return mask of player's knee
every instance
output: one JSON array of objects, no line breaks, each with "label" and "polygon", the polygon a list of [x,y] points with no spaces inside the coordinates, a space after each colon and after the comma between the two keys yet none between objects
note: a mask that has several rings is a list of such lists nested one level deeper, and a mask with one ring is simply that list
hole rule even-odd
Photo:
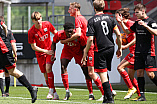
[{"label": "player's knee", "polygon": [[154,72],[146,72],[148,77],[151,79],[153,79],[155,75],[154,76]]},{"label": "player's knee", "polygon": [[140,70],[142,69],[138,70],[137,71],[137,77],[144,77],[144,70]]},{"label": "player's knee", "polygon": [[122,72],[123,70],[121,66],[119,64],[117,68],[118,72]]},{"label": "player's knee", "polygon": [[92,72],[88,72],[89,76],[92,77],[93,75],[93,73]]}]

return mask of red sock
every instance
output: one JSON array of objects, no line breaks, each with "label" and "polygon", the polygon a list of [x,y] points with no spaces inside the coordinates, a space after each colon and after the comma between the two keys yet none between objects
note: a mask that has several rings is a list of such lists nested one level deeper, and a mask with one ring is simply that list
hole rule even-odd
[{"label": "red sock", "polygon": [[109,81],[111,92],[113,91],[112,85],[111,85],[110,81]]},{"label": "red sock", "polygon": [[48,77],[48,80],[49,88],[54,88],[54,77],[53,72],[49,72],[51,73],[47,73]]},{"label": "red sock", "polygon": [[97,77],[97,78],[94,82],[97,86],[101,92],[103,96],[104,94],[104,92],[101,81],[99,77]]},{"label": "red sock", "polygon": [[124,81],[128,87],[129,88],[131,88],[129,89],[133,88],[132,82],[130,80],[128,73],[125,71],[124,71],[119,74],[122,76]]},{"label": "red sock", "polygon": [[137,90],[138,97],[139,96],[141,96],[140,92],[137,81],[135,78],[131,81],[132,83],[132,84]]},{"label": "red sock", "polygon": [[45,80],[46,83],[49,88],[48,80]]},{"label": "red sock", "polygon": [[88,87],[89,93],[89,94],[93,94],[92,83],[92,79],[86,79],[87,89]]},{"label": "red sock", "polygon": [[61,74],[62,78],[62,81],[65,88],[67,91],[69,88],[68,75],[68,73],[64,73],[66,74]]}]

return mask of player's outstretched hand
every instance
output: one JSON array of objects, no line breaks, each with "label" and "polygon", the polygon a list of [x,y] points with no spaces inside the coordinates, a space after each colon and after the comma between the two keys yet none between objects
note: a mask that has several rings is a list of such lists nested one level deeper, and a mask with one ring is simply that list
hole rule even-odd
[{"label": "player's outstretched hand", "polygon": [[82,66],[85,65],[86,65],[87,59],[87,54],[84,53],[83,57],[81,61]]},{"label": "player's outstretched hand", "polygon": [[119,58],[122,56],[122,49],[118,49],[116,53],[118,59]]}]

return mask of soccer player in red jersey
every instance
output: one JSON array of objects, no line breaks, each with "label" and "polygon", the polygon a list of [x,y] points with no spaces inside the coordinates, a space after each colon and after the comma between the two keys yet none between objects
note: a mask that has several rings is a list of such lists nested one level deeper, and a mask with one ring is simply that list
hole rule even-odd
[{"label": "soccer player in red jersey", "polygon": [[113,29],[115,33],[116,33],[118,45],[117,56],[118,58],[121,57],[122,53],[121,52],[121,42],[120,33],[118,28],[114,21],[112,17],[106,16],[103,12],[103,10],[105,5],[104,0],[95,0],[93,3],[94,8],[96,12],[96,15],[89,19],[88,22],[88,30],[86,34],[88,37],[86,48],[84,50],[84,54],[82,59],[82,63],[86,61],[87,61],[86,58],[89,50],[94,40],[95,49],[94,52],[94,71],[98,73],[100,77],[102,84],[104,92],[104,96],[103,103],[114,103],[114,100],[113,100],[109,82],[108,75],[108,70],[111,71],[111,63],[114,53],[114,41],[112,35],[113,37]]},{"label": "soccer player in red jersey", "polygon": [[151,79],[153,83],[157,86],[157,75],[153,72],[156,71],[157,71],[156,65],[155,54],[155,43],[154,36],[157,36],[157,25],[156,21],[155,21],[147,16],[146,11],[146,6],[142,4],[136,4],[134,8],[135,14],[137,17],[137,19],[133,25],[129,28],[126,27],[122,20],[122,16],[118,16],[117,20],[118,20],[121,25],[121,26],[126,33],[129,34],[133,32],[135,32],[136,36],[136,42],[135,53],[134,70],[137,70],[137,77],[139,89],[140,89],[141,97],[136,100],[137,101],[146,101],[145,95],[144,94],[145,90],[144,86],[145,88],[144,70],[146,71],[147,76]]},{"label": "soccer player in red jersey", "polygon": [[[81,9],[80,3],[76,2],[72,2],[74,3],[70,3],[69,9],[68,11],[70,14],[71,17],[72,15],[75,19],[75,25],[76,33],[71,36],[70,38],[63,40],[61,40],[61,44],[62,42],[63,44],[71,41],[76,39],[81,36],[81,31],[84,31],[86,34],[87,28],[87,21],[84,16],[82,16],[80,12],[80,7]],[[93,79],[94,80],[95,83],[100,90],[103,95],[103,89],[101,85],[100,87],[101,83],[101,82],[99,78],[96,74],[95,72],[94,74],[94,68],[90,67],[90,65],[88,65],[88,69],[90,77],[92,78],[91,80],[90,78],[90,80],[86,80],[87,85],[89,92],[89,100],[93,100],[95,99],[93,93],[92,84],[92,80]],[[97,79],[94,79],[93,78],[97,77],[95,78]],[[83,34],[83,35],[87,36],[84,34]],[[91,51],[90,53],[92,53]]]},{"label": "soccer player in red jersey", "polygon": [[[83,50],[86,44],[87,40],[86,36],[82,34],[86,34],[82,31],[80,37],[70,42],[66,42],[68,43],[64,44],[64,48],[62,49],[61,58],[60,57],[61,61],[61,73],[63,84],[66,90],[66,94],[64,100],[68,100],[71,95],[72,95],[70,91],[69,92],[69,87],[68,76],[67,67],[72,58],[74,57],[76,64],[79,64],[80,65],[83,72],[85,76],[86,81],[87,80],[91,80],[90,76],[88,74],[88,70],[87,66],[81,66],[82,64],[81,65],[81,61],[83,54]],[[53,36],[52,49],[54,53],[56,49],[56,43],[57,43],[61,40],[63,40],[69,38],[74,34],[75,34],[76,30],[75,32],[73,23],[66,23],[63,25],[64,29],[65,30],[62,30],[56,33],[54,37]],[[55,58],[54,56],[52,59]],[[88,86],[88,83],[87,84]]]},{"label": "soccer player in red jersey", "polygon": [[47,100],[48,99],[58,100],[59,98],[59,97],[55,89],[54,82],[54,75],[52,70],[52,66],[54,62],[52,61],[51,60],[52,53],[51,48],[52,41],[51,40],[50,33],[51,31],[54,35],[57,31],[51,23],[47,21],[42,21],[42,18],[40,13],[35,11],[35,12],[32,13],[31,18],[34,24],[29,30],[28,33],[28,41],[32,48],[35,52],[39,66],[41,71],[44,75],[46,83],[49,88],[49,92],[47,96]]},{"label": "soccer player in red jersey", "polygon": [[[137,89],[137,93],[138,95],[135,99],[131,99],[133,100],[137,99],[141,96],[137,81],[134,77],[135,72],[134,67],[134,63],[135,53],[134,55],[135,49],[135,33],[129,33],[131,34],[126,34],[128,44],[124,45],[122,45],[122,49],[126,49],[129,48],[130,52],[120,63],[117,68],[118,71],[122,77],[124,81],[128,87],[129,88],[128,92],[124,98],[125,99],[129,99],[136,91]],[[117,10],[115,14],[115,18],[116,16],[118,19],[118,15],[122,15],[123,19],[123,21],[128,28],[132,26],[134,23],[134,21],[132,21],[128,18],[130,18],[129,8],[122,8],[118,10]],[[128,74],[125,70],[126,66],[128,69]]]},{"label": "soccer player in red jersey", "polygon": [[[16,70],[15,58],[13,57],[11,44],[9,40],[8,38],[7,40],[7,34],[6,35],[2,28],[0,24],[0,44],[1,42],[0,47],[0,69],[2,68],[6,68],[8,70],[9,74],[17,78],[20,83],[28,89],[31,95],[32,99],[32,103],[34,103],[36,101],[37,97],[37,91],[38,91],[37,87],[32,87],[30,83],[28,81],[23,73],[17,69]],[[8,29],[4,27],[5,28],[4,30]],[[7,31],[5,32],[7,33]]]}]

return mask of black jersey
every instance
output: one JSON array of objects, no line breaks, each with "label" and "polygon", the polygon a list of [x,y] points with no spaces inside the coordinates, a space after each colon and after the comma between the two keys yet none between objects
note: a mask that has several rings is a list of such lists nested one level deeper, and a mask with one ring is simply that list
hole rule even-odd
[{"label": "black jersey", "polygon": [[10,43],[15,42],[16,42],[16,41],[11,30],[8,30],[7,37],[9,39]]},{"label": "black jersey", "polygon": [[[136,33],[136,44],[135,53],[139,53],[150,54],[153,56],[155,56],[155,46],[154,35],[149,32],[145,27],[138,24],[138,21],[141,21],[139,20],[137,20],[130,28],[130,29]],[[142,20],[143,21],[150,27],[154,29],[157,29],[157,25],[155,21],[152,19],[147,17],[147,18]]]},{"label": "black jersey", "polygon": [[89,36],[94,36],[95,51],[100,51],[105,50],[111,47],[114,47],[114,41],[112,35],[113,37],[113,32],[114,28],[116,25],[116,24],[113,18],[105,15],[106,14],[99,14],[94,16],[88,20],[87,31],[86,35]]},{"label": "black jersey", "polygon": [[3,30],[1,26],[0,27],[0,53],[5,53],[12,50],[11,44],[9,40],[6,36],[6,35]]}]

